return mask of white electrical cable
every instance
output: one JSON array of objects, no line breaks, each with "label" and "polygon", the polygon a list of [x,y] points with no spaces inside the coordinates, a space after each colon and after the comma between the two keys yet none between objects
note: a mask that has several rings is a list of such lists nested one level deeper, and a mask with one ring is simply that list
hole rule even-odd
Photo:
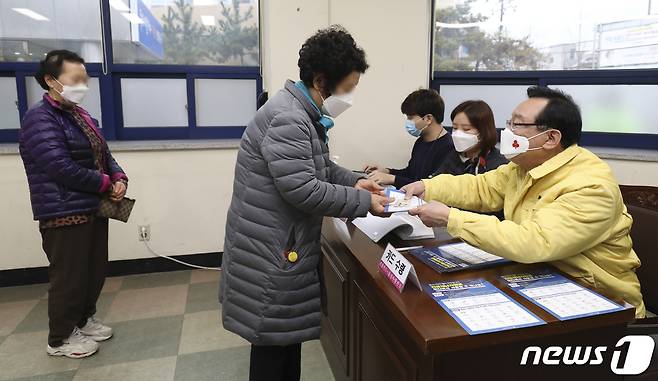
[{"label": "white electrical cable", "polygon": [[221,267],[213,268],[215,267],[205,267],[187,263],[174,258],[156,253],[150,246],[146,240],[143,240],[144,243],[146,247],[153,255],[170,260],[189,267],[200,269],[208,270],[221,271]]}]

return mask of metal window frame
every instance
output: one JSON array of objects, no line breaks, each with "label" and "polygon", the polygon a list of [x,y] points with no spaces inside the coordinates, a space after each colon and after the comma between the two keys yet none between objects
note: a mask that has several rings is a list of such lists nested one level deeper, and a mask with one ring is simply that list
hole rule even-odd
[{"label": "metal window frame", "polygon": [[[611,69],[589,70],[549,70],[527,71],[435,71],[433,66],[434,48],[434,31],[436,2],[441,0],[432,0],[431,34],[432,48],[430,55],[430,87],[440,92],[441,85],[534,85],[542,86],[559,85],[658,85],[658,68],[652,69]],[[595,146],[642,149],[658,150],[658,134],[636,133],[614,133],[583,131],[580,144],[587,146]]]},{"label": "metal window frame", "polygon": [[[263,83],[260,66],[183,65],[157,64],[132,64],[114,63],[109,0],[100,0],[99,5],[102,33],[102,41],[105,51],[106,69],[104,74],[103,62],[91,62],[85,64],[88,74],[99,79],[102,124],[104,134],[107,140],[164,140],[187,139],[233,139],[240,138],[246,126],[229,126],[197,127],[196,119],[195,79],[244,79],[256,81],[256,100],[263,91]],[[125,128],[123,121],[121,90],[121,78],[185,78],[187,86],[188,127],[161,127],[157,126],[138,128]],[[29,107],[28,103],[25,78],[36,74],[39,68],[39,62],[0,62],[0,76],[15,77],[16,81],[19,117],[22,120]],[[18,141],[18,129],[0,130],[0,143],[14,143]],[[259,63],[261,59],[262,53],[259,48]],[[257,5],[260,9],[260,0]],[[259,19],[259,32],[261,27]]]}]

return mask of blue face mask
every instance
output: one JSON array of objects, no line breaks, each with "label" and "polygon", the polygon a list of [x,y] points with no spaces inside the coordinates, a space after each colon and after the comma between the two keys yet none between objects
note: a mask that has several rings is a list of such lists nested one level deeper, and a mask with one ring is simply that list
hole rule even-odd
[{"label": "blue face mask", "polygon": [[422,132],[427,126],[421,129],[417,129],[416,126],[415,122],[412,120],[406,120],[405,124],[405,128],[407,132],[411,135],[415,137],[419,137],[422,133]]}]

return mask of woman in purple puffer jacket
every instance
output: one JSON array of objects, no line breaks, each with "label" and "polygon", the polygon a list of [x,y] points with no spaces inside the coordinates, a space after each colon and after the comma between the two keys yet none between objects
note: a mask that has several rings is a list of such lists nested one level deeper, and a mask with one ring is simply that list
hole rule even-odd
[{"label": "woman in purple puffer jacket", "polygon": [[112,156],[95,120],[79,105],[88,89],[88,78],[82,58],[70,51],[58,50],[49,52],[41,64],[36,79],[46,93],[41,101],[28,110],[21,123],[19,146],[27,176],[34,219],[39,221],[43,249],[50,263],[48,272],[50,283],[48,298],[49,332],[47,351],[49,355],[79,358],[91,355],[98,350],[98,342],[109,339],[113,331],[95,318],[96,304],[105,280],[108,257],[108,219],[96,217],[101,196],[118,202],[125,196],[128,178]]}]

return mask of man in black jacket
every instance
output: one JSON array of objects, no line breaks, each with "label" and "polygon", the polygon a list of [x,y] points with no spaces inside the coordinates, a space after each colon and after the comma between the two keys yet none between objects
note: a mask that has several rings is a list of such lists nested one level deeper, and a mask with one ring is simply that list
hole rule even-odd
[{"label": "man in black jacket", "polygon": [[405,128],[410,135],[416,138],[407,167],[400,169],[384,168],[377,165],[367,165],[363,170],[368,173],[370,179],[377,181],[380,185],[393,185],[398,189],[405,185],[428,177],[438,169],[449,155],[455,151],[451,137],[442,125],[445,107],[444,102],[436,90],[430,89],[419,89],[408,95],[401,105],[401,111],[407,118]]}]

